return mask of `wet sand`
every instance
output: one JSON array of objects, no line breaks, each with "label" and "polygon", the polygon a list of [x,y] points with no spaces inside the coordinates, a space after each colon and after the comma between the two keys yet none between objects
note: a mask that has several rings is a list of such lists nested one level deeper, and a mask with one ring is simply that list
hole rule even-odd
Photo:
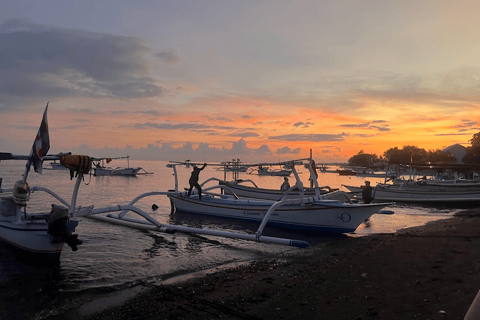
[{"label": "wet sand", "polygon": [[223,270],[188,280],[165,283],[153,286],[139,286],[125,291],[100,295],[84,295],[75,299],[76,307],[46,319],[280,319],[463,319],[480,288],[480,218],[478,209],[469,211],[467,215],[433,222],[424,226],[401,230],[394,234],[372,235],[358,238],[350,237],[341,237],[326,244],[303,249],[293,256],[283,256],[277,260],[259,261],[243,266]]}]

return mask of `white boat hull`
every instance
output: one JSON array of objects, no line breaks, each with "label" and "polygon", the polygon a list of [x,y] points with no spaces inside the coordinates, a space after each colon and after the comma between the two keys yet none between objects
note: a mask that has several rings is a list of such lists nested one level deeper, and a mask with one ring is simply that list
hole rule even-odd
[{"label": "white boat hull", "polygon": [[292,173],[293,172],[288,170],[274,171],[263,171],[259,170],[257,174],[261,176],[290,176]]},{"label": "white boat hull", "polygon": [[64,243],[55,243],[52,236],[47,233],[48,225],[46,222],[27,222],[23,221],[16,223],[0,221],[0,239],[9,244],[19,249],[36,254],[46,255],[54,259],[59,259]]},{"label": "white boat hull", "polygon": [[94,176],[136,176],[138,172],[142,169],[138,167],[134,168],[133,167],[131,168],[94,168]]},{"label": "white boat hull", "polygon": [[[323,233],[349,233],[354,232],[361,223],[388,205],[389,203],[364,205],[346,204],[342,204],[338,201],[333,201],[325,200],[307,204],[292,204],[283,206],[277,209],[272,215],[268,221],[267,226],[277,227],[283,229],[320,232]],[[176,210],[191,213],[248,221],[261,222],[270,207],[275,202],[271,201],[249,199],[223,199],[217,198],[207,195],[202,196],[202,200],[198,200],[198,196],[187,197],[183,195],[168,195]]]},{"label": "white boat hull", "polygon": [[69,169],[59,163],[52,163],[49,165],[44,167],[43,169],[48,170],[67,170]]},{"label": "white boat hull", "polygon": [[[405,186],[401,188],[398,186],[376,187],[373,192],[375,201],[393,201],[400,202],[423,203],[473,203],[480,202],[480,188],[468,188],[447,186],[443,187],[423,185],[415,187],[411,186]],[[360,193],[362,188],[358,187],[344,186],[351,191]]]},{"label": "white boat hull", "polygon": [[[56,239],[49,232],[49,224],[46,219],[55,218],[50,214],[37,214],[35,218],[24,220],[24,214],[10,196],[5,198],[0,198],[0,240],[26,253],[35,255],[39,258],[47,257],[52,260],[59,260],[66,238],[62,236]],[[51,231],[58,235],[62,231],[62,235],[67,235],[67,233],[73,233],[78,223],[77,219],[69,218],[66,223],[61,223],[62,230],[59,230],[59,225],[50,224]]]},{"label": "white boat hull", "polygon": [[[233,183],[230,183],[220,183],[229,187],[225,189],[225,193],[232,194],[228,192],[230,191],[234,193],[240,197],[262,199],[275,200],[279,200],[286,191],[278,190],[268,189],[252,187]],[[286,199],[300,198],[300,194],[299,191],[292,191],[287,195]],[[315,190],[305,190],[304,195],[308,197],[309,196],[315,196]]]},{"label": "white boat hull", "polygon": [[[239,197],[272,200],[280,200],[285,193],[285,191],[247,186],[239,184],[226,182],[220,183],[229,187],[225,189],[225,194],[231,194],[233,193]],[[325,189],[320,189],[320,194],[326,199],[330,200],[349,201],[349,196],[342,192],[330,192]],[[291,191],[286,195],[285,199],[297,199],[302,197],[302,196],[298,190],[296,191]],[[305,189],[304,192],[303,197],[313,197],[316,196],[315,190],[311,189]]]}]

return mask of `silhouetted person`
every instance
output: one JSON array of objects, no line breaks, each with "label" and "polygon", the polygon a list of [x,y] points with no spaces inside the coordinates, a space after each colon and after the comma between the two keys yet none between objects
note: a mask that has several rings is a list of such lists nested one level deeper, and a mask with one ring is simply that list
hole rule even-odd
[{"label": "silhouetted person", "polygon": [[198,183],[200,171],[204,169],[207,165],[205,162],[202,168],[198,168],[195,164],[193,167],[193,170],[191,174],[191,176],[189,180],[190,187],[188,192],[188,196],[190,196],[193,188],[194,187],[198,190],[199,198],[200,200],[201,198],[201,194],[202,190],[199,184]]},{"label": "silhouetted person", "polygon": [[362,194],[362,198],[365,204],[369,204],[373,199],[372,194],[373,189],[372,188],[370,185],[370,181],[365,181],[365,186],[363,189]]},{"label": "silhouetted person", "polygon": [[290,189],[290,185],[287,177],[284,177],[284,181],[282,185],[281,186],[280,190],[284,191],[288,191],[286,190]]}]

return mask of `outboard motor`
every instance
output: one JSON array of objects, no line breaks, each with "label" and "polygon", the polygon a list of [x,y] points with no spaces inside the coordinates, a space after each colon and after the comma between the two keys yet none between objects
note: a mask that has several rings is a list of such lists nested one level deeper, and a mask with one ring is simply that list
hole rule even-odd
[{"label": "outboard motor", "polygon": [[78,235],[72,233],[72,231],[69,225],[70,224],[69,213],[68,208],[63,207],[58,205],[52,204],[52,209],[48,219],[48,232],[54,239],[54,241],[58,243],[63,242],[67,243],[72,249],[73,252],[78,250],[77,246],[82,244],[82,241],[78,239]]}]

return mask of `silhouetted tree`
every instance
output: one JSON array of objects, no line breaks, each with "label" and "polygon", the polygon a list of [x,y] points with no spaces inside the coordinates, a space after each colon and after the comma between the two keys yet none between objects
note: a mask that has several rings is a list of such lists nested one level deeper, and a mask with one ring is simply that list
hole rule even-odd
[{"label": "silhouetted tree", "polygon": [[471,143],[471,147],[467,147],[467,152],[463,159],[464,164],[465,163],[476,164],[480,163],[480,132],[475,134],[474,134],[471,140],[468,141]]},{"label": "silhouetted tree", "polygon": [[397,149],[399,147],[391,148],[384,152],[385,158],[391,163],[401,163],[405,164],[416,163],[425,163],[427,158],[427,150],[419,148],[415,146],[405,146],[401,149]]},{"label": "silhouetted tree", "polygon": [[435,149],[437,150],[431,150],[427,151],[426,160],[427,163],[435,164],[436,163],[452,163],[456,162],[456,159],[452,152],[444,152],[440,149]]},{"label": "silhouetted tree", "polygon": [[362,150],[360,150],[360,152],[356,155],[352,156],[348,161],[349,165],[367,167],[371,167],[381,160],[376,154],[370,154],[366,153]]}]

